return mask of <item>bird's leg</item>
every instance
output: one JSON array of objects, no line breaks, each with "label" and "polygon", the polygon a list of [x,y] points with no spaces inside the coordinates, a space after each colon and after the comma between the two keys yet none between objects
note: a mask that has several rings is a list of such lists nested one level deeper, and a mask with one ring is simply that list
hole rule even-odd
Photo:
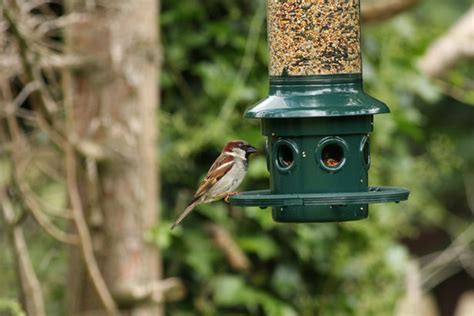
[{"label": "bird's leg", "polygon": [[225,195],[224,201],[227,203],[229,203],[229,197],[233,195],[239,194],[239,192],[234,191],[232,192],[226,192],[226,197]]}]

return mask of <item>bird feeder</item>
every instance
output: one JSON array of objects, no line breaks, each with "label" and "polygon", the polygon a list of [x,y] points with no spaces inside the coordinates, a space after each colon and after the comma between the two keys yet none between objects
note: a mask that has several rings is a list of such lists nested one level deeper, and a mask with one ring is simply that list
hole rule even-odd
[{"label": "bird feeder", "polygon": [[268,97],[245,112],[245,118],[261,119],[262,134],[266,136],[267,166],[270,173],[270,190],[245,192],[230,197],[231,205],[271,207],[274,220],[278,222],[318,222],[347,221],[367,218],[369,203],[396,202],[408,199],[409,191],[401,187],[368,186],[368,172],[371,163],[369,134],[373,129],[373,114],[389,113],[389,108],[382,102],[363,92],[360,44],[360,0],[268,0],[268,27],[270,88]]}]

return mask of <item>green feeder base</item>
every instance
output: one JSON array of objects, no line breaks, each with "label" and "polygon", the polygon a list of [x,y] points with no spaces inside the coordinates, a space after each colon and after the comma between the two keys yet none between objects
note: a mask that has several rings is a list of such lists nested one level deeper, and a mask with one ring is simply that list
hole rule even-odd
[{"label": "green feeder base", "polygon": [[231,205],[248,206],[257,206],[263,208],[272,207],[272,215],[274,220],[278,222],[331,222],[348,221],[362,219],[368,216],[368,203],[400,202],[408,199],[409,192],[406,188],[396,187],[372,186],[367,191],[363,192],[326,193],[286,194],[273,194],[268,190],[254,191],[244,192],[230,197],[229,201]]}]

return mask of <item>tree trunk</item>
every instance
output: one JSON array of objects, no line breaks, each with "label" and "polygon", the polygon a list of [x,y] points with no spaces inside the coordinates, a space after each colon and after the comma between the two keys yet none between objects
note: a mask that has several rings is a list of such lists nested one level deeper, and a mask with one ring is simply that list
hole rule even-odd
[{"label": "tree trunk", "polygon": [[[68,2],[67,13],[85,13],[86,19],[81,23],[70,27],[66,33],[68,52],[95,59],[95,66],[74,72],[66,77],[65,104],[69,102],[72,121],[71,139],[82,154],[79,171],[81,198],[92,239],[95,253],[99,266],[108,288],[123,315],[161,315],[160,307],[151,303],[144,297],[138,299],[133,294],[159,279],[161,275],[161,263],[158,251],[147,243],[144,237],[148,228],[156,223],[159,216],[156,156],[156,110],[158,103],[158,72],[157,35],[158,2],[154,0],[129,0],[102,1],[74,0]],[[103,308],[78,250],[71,249],[68,289],[68,315],[104,315]]]}]

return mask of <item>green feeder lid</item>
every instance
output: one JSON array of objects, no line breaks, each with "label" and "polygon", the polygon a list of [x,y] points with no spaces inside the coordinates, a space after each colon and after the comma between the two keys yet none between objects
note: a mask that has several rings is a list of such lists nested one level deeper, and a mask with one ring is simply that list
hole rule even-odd
[{"label": "green feeder lid", "polygon": [[298,76],[278,76],[270,77],[270,87],[269,96],[251,109],[247,110],[244,116],[247,118],[286,118],[352,116],[359,115],[370,115],[390,112],[389,108],[382,102],[370,96],[363,91],[361,74],[344,74],[340,75]]}]

